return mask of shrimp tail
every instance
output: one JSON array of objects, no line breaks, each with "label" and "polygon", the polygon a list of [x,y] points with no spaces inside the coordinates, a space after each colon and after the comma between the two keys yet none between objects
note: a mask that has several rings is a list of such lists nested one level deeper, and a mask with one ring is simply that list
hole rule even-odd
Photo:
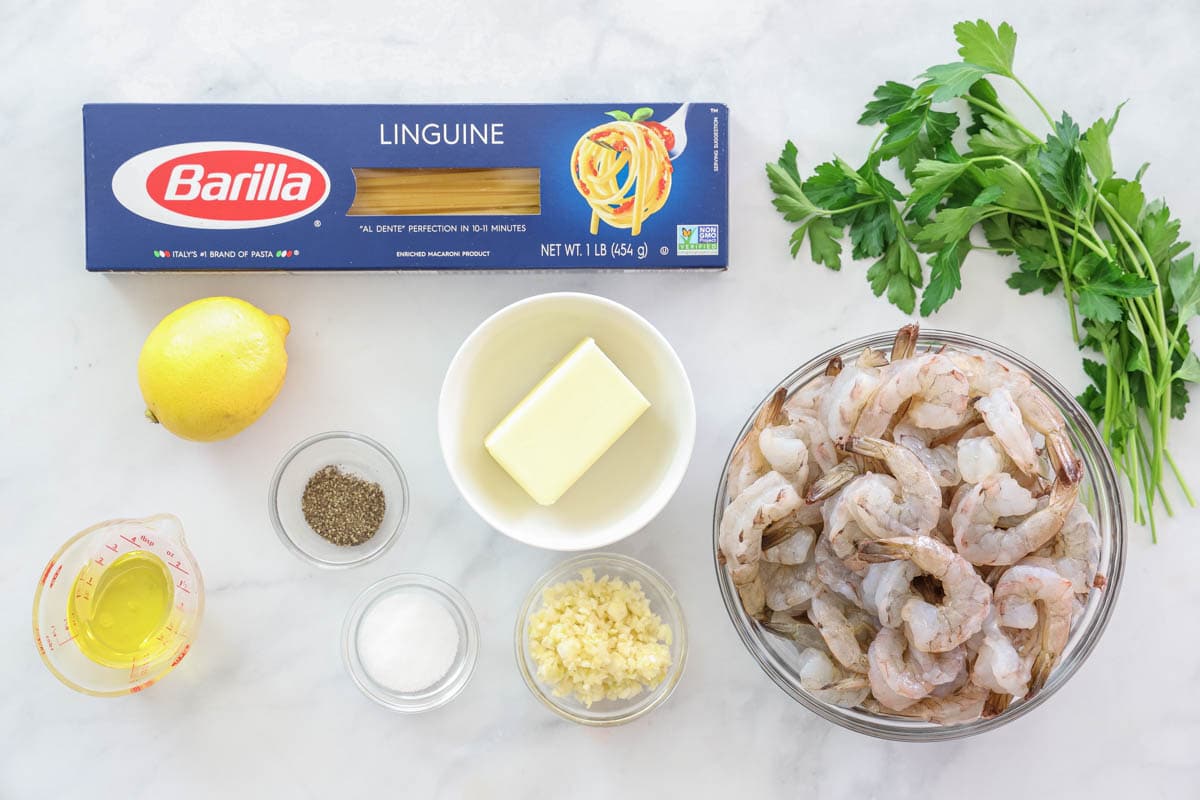
[{"label": "shrimp tail", "polygon": [[758,447],[758,435],[766,428],[784,421],[784,406],[787,396],[787,390],[781,386],[757,414],[750,430],[747,434],[735,447],[731,457],[731,461],[736,461],[743,456],[747,447]]},{"label": "shrimp tail", "polygon": [[917,323],[910,323],[899,328],[894,341],[890,360],[895,361],[908,358],[915,352],[920,327]]},{"label": "shrimp tail", "polygon": [[845,461],[838,464],[812,483],[804,495],[804,500],[809,504],[819,502],[833,495],[860,472],[859,466],[852,461]]},{"label": "shrimp tail", "polygon": [[1077,483],[1083,478],[1082,467],[1082,462],[1076,454],[1065,432],[1059,431],[1053,431],[1047,435],[1047,446],[1052,462],[1057,474],[1061,475],[1071,484]]},{"label": "shrimp tail", "polygon": [[787,391],[784,387],[780,387],[772,396],[770,400],[764,408],[762,418],[768,422],[764,427],[785,422],[786,418],[783,411],[784,405],[787,398]]},{"label": "shrimp tail", "polygon": [[878,460],[884,460],[890,445],[888,442],[876,438],[851,435],[840,444],[842,450]]},{"label": "shrimp tail", "polygon": [[823,685],[820,690],[845,691],[856,691],[866,688],[870,685],[867,676],[863,675],[854,675],[849,677]]},{"label": "shrimp tail", "polygon": [[877,540],[863,540],[858,545],[858,555],[865,563],[881,563],[899,560],[907,558],[908,545],[904,540],[898,541],[891,539],[881,539]]},{"label": "shrimp tail", "polygon": [[1032,667],[1029,688],[1029,698],[1034,695],[1043,688],[1051,672],[1058,662],[1058,653],[1042,650],[1035,659]]},{"label": "shrimp tail", "polygon": [[827,364],[824,374],[827,376],[834,377],[841,373],[844,367],[843,359],[839,356],[833,356]]},{"label": "shrimp tail", "polygon": [[857,360],[857,365],[861,367],[877,368],[885,366],[889,363],[888,356],[881,351],[868,347],[862,351]]},{"label": "shrimp tail", "polygon": [[1008,707],[1012,699],[1012,695],[991,692],[986,700],[982,714],[985,719],[997,716],[1005,711]]},{"label": "shrimp tail", "polygon": [[761,547],[764,551],[777,546],[789,540],[798,532],[800,528],[794,525],[782,525],[777,522],[767,526],[764,530]]}]

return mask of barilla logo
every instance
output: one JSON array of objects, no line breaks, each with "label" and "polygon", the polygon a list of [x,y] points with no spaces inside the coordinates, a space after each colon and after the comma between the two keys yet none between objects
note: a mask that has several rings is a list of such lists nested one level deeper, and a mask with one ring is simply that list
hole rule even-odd
[{"label": "barilla logo", "polygon": [[114,196],[127,210],[152,221],[182,227],[212,229],[238,229],[264,227],[298,219],[319,207],[327,198],[331,187],[327,173],[319,164],[301,153],[268,145],[243,142],[194,142],[155,148],[132,157],[119,167],[111,180]]}]

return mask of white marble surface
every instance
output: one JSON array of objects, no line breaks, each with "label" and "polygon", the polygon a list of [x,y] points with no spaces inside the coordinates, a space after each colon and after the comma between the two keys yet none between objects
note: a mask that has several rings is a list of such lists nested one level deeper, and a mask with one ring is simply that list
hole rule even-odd
[{"label": "white marble surface", "polygon": [[[681,3],[672,11],[652,3],[262,2],[106,4],[0,3],[0,171],[6,183],[0,210],[4,291],[0,298],[0,504],[5,516],[0,580],[0,796],[185,797],[567,797],[633,796],[772,797],[1196,797],[1200,792],[1200,645],[1193,634],[1200,605],[1200,547],[1194,511],[1163,525],[1161,545],[1133,529],[1126,583],[1110,630],[1079,674],[1038,712],[982,739],[921,747],[874,741],[833,727],[790,701],[762,674],[734,636],[714,584],[709,525],[713,489],[732,436],[752,404],[799,361],[848,337],[900,324],[901,314],[870,296],[859,264],[836,275],[786,256],[787,228],[770,208],[761,166],[790,135],[808,166],[832,151],[856,157],[874,133],[852,123],[875,84],[953,57],[950,25],[966,13],[962,3],[785,2]],[[80,103],[91,100],[427,101],[690,98],[726,99],[732,108],[733,269],[718,275],[104,277],[83,272]],[[673,341],[692,376],[699,408],[697,451],[682,488],[659,520],[617,548],[654,564],[676,584],[691,623],[691,658],[678,692],[664,708],[632,726],[602,731],[573,727],[540,708],[520,682],[511,652],[513,616],[528,585],[558,558],[494,535],[455,495],[434,438],[435,403],[443,370],[462,337],[485,315],[516,298],[556,288],[600,292],[642,311]],[[193,654],[165,683],[137,697],[101,701],[73,694],[44,671],[30,640],[29,607],[38,572],[62,539],[96,520],[167,510],[182,517],[208,582],[208,616]],[[1018,64],[1048,104],[1088,121],[1129,97],[1114,143],[1120,170],[1150,160],[1149,190],[1168,196],[1192,237],[1200,235],[1194,136],[1200,102],[1196,3],[1010,2],[971,3],[970,14],[1009,19],[1021,35]],[[292,319],[288,384],[270,414],[242,436],[213,446],[184,443],[143,421],[134,364],[145,332],[166,312],[189,299],[219,293],[237,294]],[[317,572],[284,551],[268,526],[264,493],[276,458],[299,438],[332,427],[362,431],[390,445],[409,473],[414,500],[408,533],[383,560],[339,575]],[[371,581],[401,570],[425,570],[459,585],[478,611],[484,636],[477,676],[455,704],[419,718],[399,718],[364,700],[344,674],[337,648],[339,625],[352,596]],[[987,335],[1036,358],[1075,388],[1084,381],[1058,298],[1019,298],[1002,284],[1010,265],[972,255],[964,291],[935,324]],[[1200,419],[1173,427],[1175,452],[1200,487]]]}]

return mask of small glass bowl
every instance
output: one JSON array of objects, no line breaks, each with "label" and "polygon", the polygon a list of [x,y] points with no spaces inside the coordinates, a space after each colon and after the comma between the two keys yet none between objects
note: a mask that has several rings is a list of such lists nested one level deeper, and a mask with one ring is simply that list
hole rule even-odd
[{"label": "small glass bowl", "polygon": [[[410,714],[421,713],[444,705],[460,694],[472,677],[477,662],[479,634],[476,618],[468,602],[459,591],[441,579],[418,573],[401,573],[378,581],[361,592],[350,607],[342,630],[342,654],[345,665],[353,681],[366,696],[377,703],[394,711]],[[432,685],[415,692],[397,692],[377,682],[365,669],[358,652],[358,631],[363,618],[375,603],[385,597],[399,593],[421,593],[443,606],[453,618],[458,629],[458,648],[452,664],[444,676]]]},{"label": "small glass bowl", "polygon": [[[1103,589],[1092,589],[1081,617],[1073,624],[1070,639],[1043,688],[1033,697],[1011,703],[1005,711],[991,718],[943,725],[853,708],[841,708],[821,701],[802,688],[795,644],[769,632],[747,616],[730,577],[719,557],[720,522],[729,499],[727,495],[727,477],[735,446],[747,434],[758,412],[756,408],[734,439],[735,444],[725,462],[714,505],[713,530],[714,563],[721,594],[729,616],[744,645],[768,676],[790,697],[822,717],[845,728],[877,738],[907,741],[935,741],[963,738],[998,728],[1040,707],[1075,674],[1096,645],[1109,620],[1120,589],[1126,553],[1126,520],[1116,472],[1098,430],[1071,394],[1055,378],[1027,358],[990,341],[967,334],[935,330],[921,330],[916,344],[925,350],[944,346],[994,355],[1026,371],[1034,383],[1056,404],[1066,420],[1069,436],[1085,468],[1079,497],[1093,514],[1102,542],[1099,570],[1107,582]],[[889,352],[896,334],[889,332],[859,338],[824,352],[797,368],[767,395],[763,403],[782,387],[791,394],[823,373],[835,355],[849,365],[867,347]]]},{"label": "small glass bowl", "polygon": [[[409,496],[406,478],[400,465],[386,448],[370,438],[350,432],[326,432],[303,440],[286,453],[275,470],[269,487],[268,509],[273,526],[283,544],[295,554],[315,565],[326,568],[344,568],[365,564],[378,558],[395,542],[405,525],[409,511]],[[315,472],[330,465],[361,478],[379,484],[385,495],[386,510],[378,531],[365,543],[349,546],[336,545],[317,534],[306,521],[301,508],[301,500],[306,484]]]},{"label": "small glass bowl", "polygon": [[[557,565],[536,582],[528,594],[518,615],[515,636],[516,660],[523,679],[534,696],[545,706],[564,718],[583,725],[603,727],[621,725],[645,715],[665,702],[675,689],[683,673],[687,652],[687,629],[681,606],[674,590],[660,574],[638,560],[616,553],[595,553],[576,557]],[[651,608],[673,632],[670,650],[672,662],[666,677],[658,686],[629,699],[597,701],[589,708],[572,696],[556,697],[551,686],[538,679],[536,666],[528,647],[530,621],[542,605],[542,593],[548,586],[579,578],[580,571],[589,568],[594,570],[597,579],[606,575],[621,579],[627,583],[638,582],[649,601]]]}]

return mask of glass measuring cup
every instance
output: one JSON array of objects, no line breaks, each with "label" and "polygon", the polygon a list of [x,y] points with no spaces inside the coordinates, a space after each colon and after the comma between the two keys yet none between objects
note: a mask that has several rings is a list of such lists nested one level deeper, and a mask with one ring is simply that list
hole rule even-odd
[{"label": "glass measuring cup", "polygon": [[[203,584],[200,570],[186,543],[180,521],[170,514],[161,514],[142,519],[118,519],[99,523],[71,537],[54,555],[39,579],[33,606],[33,635],[43,662],[57,678],[72,689],[94,696],[117,696],[139,692],[154,684],[179,664],[189,650],[204,609]],[[154,556],[171,579],[170,609],[163,624],[155,630],[148,644],[153,654],[146,657],[106,658],[104,664],[87,656],[75,640],[80,630],[77,611],[81,604],[89,602],[105,570],[124,557],[142,558],[146,555]]]}]

